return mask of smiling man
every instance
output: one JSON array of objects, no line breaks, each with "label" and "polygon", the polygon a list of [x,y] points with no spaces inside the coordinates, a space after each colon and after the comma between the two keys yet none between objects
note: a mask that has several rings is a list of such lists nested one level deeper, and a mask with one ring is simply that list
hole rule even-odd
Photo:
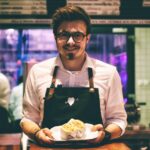
[{"label": "smiling man", "polygon": [[90,34],[91,28],[90,19],[86,12],[82,8],[74,6],[66,6],[56,10],[53,16],[53,30],[59,55],[54,58],[46,60],[35,65],[31,69],[26,82],[23,110],[24,116],[20,124],[24,132],[31,138],[42,144],[52,144],[52,133],[50,129],[55,126],[58,126],[64,124],[72,118],[78,119],[86,123],[94,124],[93,129],[99,133],[96,139],[89,141],[91,143],[96,143],[105,142],[118,137],[124,133],[126,125],[126,113],[124,107],[122,92],[122,87],[119,75],[115,67],[98,60],[89,57],[86,51],[86,46],[90,38]]},{"label": "smiling man", "polygon": [[63,64],[66,68],[67,69],[71,71],[77,71],[81,70],[82,67],[84,62],[85,62],[85,51],[86,45],[89,39],[89,33],[87,36],[86,26],[85,22],[80,20],[75,20],[77,21],[65,21],[59,26],[56,36],[56,41],[59,53]]}]

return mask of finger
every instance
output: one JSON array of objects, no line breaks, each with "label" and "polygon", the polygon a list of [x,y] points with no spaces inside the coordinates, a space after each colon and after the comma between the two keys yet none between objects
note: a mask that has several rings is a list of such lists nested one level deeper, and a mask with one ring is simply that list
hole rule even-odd
[{"label": "finger", "polygon": [[53,144],[55,142],[53,141],[47,136],[45,136],[45,138],[43,140],[44,143],[49,144]]},{"label": "finger", "polygon": [[89,141],[91,143],[100,143],[103,139],[105,134],[104,131],[99,131],[99,133],[97,137],[97,138],[94,139]]},{"label": "finger", "polygon": [[42,128],[36,135],[36,141],[41,144],[42,144],[44,134],[42,130]]},{"label": "finger", "polygon": [[44,128],[43,131],[45,134],[47,136],[52,139],[54,139],[52,135],[52,131],[51,133],[50,129],[46,128]]},{"label": "finger", "polygon": [[91,129],[91,131],[98,131],[103,130],[103,125],[101,124],[96,124],[98,125],[94,125]]},{"label": "finger", "polygon": [[41,144],[52,144],[53,143],[50,139],[45,133],[45,129],[42,129],[42,130],[38,132],[37,137],[37,141]]}]

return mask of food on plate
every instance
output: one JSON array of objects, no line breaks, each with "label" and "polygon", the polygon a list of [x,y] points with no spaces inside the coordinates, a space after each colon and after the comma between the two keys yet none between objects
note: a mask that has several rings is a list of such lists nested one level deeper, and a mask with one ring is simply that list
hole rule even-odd
[{"label": "food on plate", "polygon": [[61,126],[60,129],[61,138],[64,140],[67,140],[77,138],[83,138],[85,135],[85,126],[84,122],[80,121],[82,120],[74,119],[70,119],[69,121]]}]

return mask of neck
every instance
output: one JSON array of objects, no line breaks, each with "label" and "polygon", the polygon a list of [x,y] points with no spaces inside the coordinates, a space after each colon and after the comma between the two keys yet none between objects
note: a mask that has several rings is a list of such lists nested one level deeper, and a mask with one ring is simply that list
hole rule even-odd
[{"label": "neck", "polygon": [[84,63],[86,59],[86,55],[85,54],[80,57],[78,58],[75,58],[71,60],[61,57],[60,57],[62,61],[62,63],[65,69],[72,71],[80,71],[81,70]]}]

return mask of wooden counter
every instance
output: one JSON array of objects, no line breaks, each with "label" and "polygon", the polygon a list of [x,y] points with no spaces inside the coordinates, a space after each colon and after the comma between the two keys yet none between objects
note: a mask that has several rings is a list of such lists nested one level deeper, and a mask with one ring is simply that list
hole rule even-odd
[{"label": "wooden counter", "polygon": [[20,144],[21,134],[0,134],[0,150],[20,150]]},{"label": "wooden counter", "polygon": [[[131,148],[137,150],[135,149],[145,148],[149,149],[150,147],[150,130],[148,129],[149,130],[132,131],[134,130],[129,131],[131,130],[126,131],[124,135],[120,138],[115,140],[113,140],[113,143],[102,146],[91,148],[81,148],[81,150],[118,150],[118,146],[119,148],[119,150],[130,150],[130,148],[124,143],[127,143]],[[7,149],[15,150],[19,150],[21,146],[20,143],[22,143],[21,140],[21,134],[0,134],[0,150],[9,150]],[[31,150],[60,150],[60,148],[45,148],[38,146],[31,142],[29,146]],[[61,150],[73,150],[78,149],[80,148],[76,148],[72,147],[74,148],[61,148]]]},{"label": "wooden counter", "polygon": [[116,141],[128,143],[129,146],[130,144],[131,149],[140,149],[144,148],[143,149],[145,148],[145,150],[149,150],[150,148],[150,129],[146,129],[144,130],[126,130],[125,134],[121,137],[120,138],[115,140]]},{"label": "wooden counter", "polygon": [[[0,150],[9,150],[7,149],[16,150],[20,150],[21,146],[20,144],[21,138],[21,134],[0,134]],[[112,144],[107,144],[103,146],[89,148],[85,147],[87,148],[62,148],[61,146],[61,150],[77,150],[75,149],[82,150],[118,150],[118,146],[119,148],[119,150],[130,150],[129,146],[128,148],[124,143],[110,143]],[[41,147],[33,143],[30,143],[30,146],[28,148],[31,150],[60,150],[60,148],[49,148]]]},{"label": "wooden counter", "polygon": [[[123,143],[110,143],[112,144],[107,144],[103,146],[89,148],[85,147],[87,148],[61,148],[61,150],[78,150],[76,149],[81,150],[132,150]],[[38,146],[32,143],[31,145],[30,143],[30,150],[60,150],[60,148],[47,148]]]}]

